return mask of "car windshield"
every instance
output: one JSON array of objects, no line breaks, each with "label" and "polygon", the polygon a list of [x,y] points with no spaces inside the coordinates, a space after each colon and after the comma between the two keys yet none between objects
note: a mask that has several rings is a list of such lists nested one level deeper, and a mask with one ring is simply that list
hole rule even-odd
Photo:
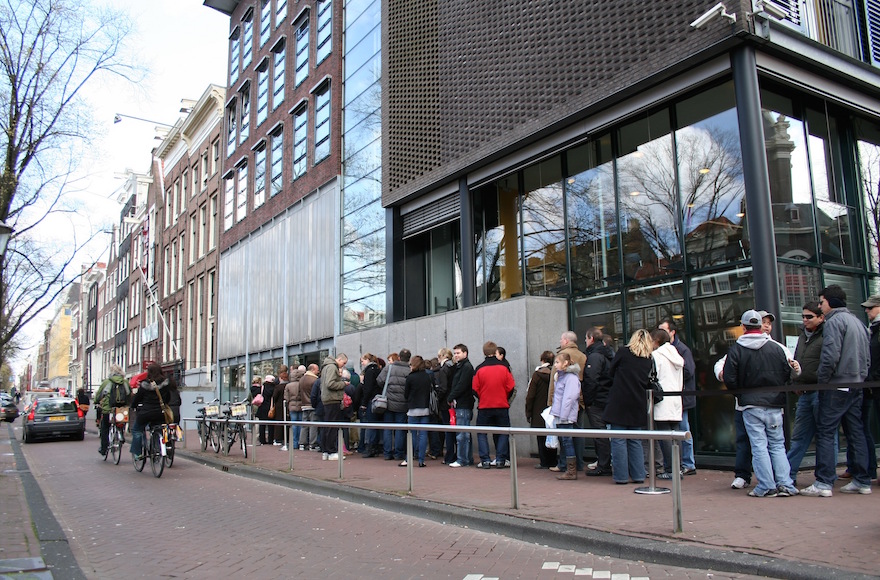
[{"label": "car windshield", "polygon": [[40,401],[34,413],[43,415],[47,414],[66,413],[75,412],[76,408],[73,401],[65,401],[50,400],[46,401]]}]

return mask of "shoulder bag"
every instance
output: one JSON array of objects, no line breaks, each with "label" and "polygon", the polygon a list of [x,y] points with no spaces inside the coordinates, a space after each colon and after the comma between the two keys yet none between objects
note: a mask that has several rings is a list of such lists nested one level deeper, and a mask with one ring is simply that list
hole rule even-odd
[{"label": "shoulder bag", "polygon": [[387,379],[382,392],[382,393],[375,396],[372,401],[371,406],[374,415],[380,416],[384,415],[388,405],[386,393],[388,384]]},{"label": "shoulder bag", "polygon": [[163,413],[164,418],[166,424],[170,424],[174,423],[174,416],[173,412],[168,405],[165,404],[162,398],[159,388],[153,383],[154,386],[156,386],[156,393],[159,399],[160,407]]},{"label": "shoulder bag", "polygon": [[659,382],[655,361],[652,356],[652,368],[649,377],[649,385],[648,389],[653,393],[653,403],[656,404],[662,401],[664,397],[664,392]]}]

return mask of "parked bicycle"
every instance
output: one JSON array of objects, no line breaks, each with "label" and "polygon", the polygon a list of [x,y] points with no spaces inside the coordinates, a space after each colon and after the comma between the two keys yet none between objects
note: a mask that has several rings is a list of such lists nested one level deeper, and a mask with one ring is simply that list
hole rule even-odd
[{"label": "parked bicycle", "polygon": [[226,419],[223,425],[223,439],[225,443],[225,453],[228,455],[237,438],[245,459],[248,454],[247,447],[247,429],[244,423],[236,422],[230,423],[230,419],[235,420],[241,420],[246,419],[248,410],[246,402],[226,402],[222,408],[222,412]]},{"label": "parked bicycle", "polygon": [[203,407],[197,409],[197,415],[199,420],[197,424],[199,438],[202,452],[206,450],[209,442],[209,440],[215,453],[219,452],[220,446],[220,424],[213,422],[207,420],[213,418],[218,418],[220,413],[220,407],[214,403],[219,403],[219,398],[215,398],[211,403]]},{"label": "parked bicycle", "polygon": [[167,455],[167,444],[169,440],[171,430],[169,425],[165,424],[157,424],[149,426],[149,434],[144,443],[144,452],[139,456],[132,455],[134,467],[139,472],[143,471],[146,461],[150,461],[151,469],[153,474],[156,478],[160,478],[164,472],[165,464],[165,459]]},{"label": "parked bicycle", "polygon": [[114,464],[118,465],[120,462],[125,441],[124,432],[129,419],[129,409],[125,407],[117,407],[111,409],[109,420],[109,425],[108,439],[110,452],[103,457],[106,462],[108,456],[112,456]]}]

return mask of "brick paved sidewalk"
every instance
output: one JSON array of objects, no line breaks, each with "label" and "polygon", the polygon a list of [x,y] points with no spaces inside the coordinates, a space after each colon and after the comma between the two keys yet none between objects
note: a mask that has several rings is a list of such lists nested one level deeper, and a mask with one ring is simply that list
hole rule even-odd
[{"label": "brick paved sidewalk", "polygon": [[[692,555],[704,553],[707,560],[692,565],[709,567],[748,554],[751,567],[766,559],[768,568],[757,572],[774,576],[789,567],[801,570],[793,576],[808,577],[811,566],[816,568],[814,577],[847,577],[856,572],[874,577],[880,568],[880,487],[871,495],[848,495],[840,493],[838,483],[832,498],[748,498],[747,490],[731,490],[732,473],[704,470],[682,479],[683,531],[680,535],[672,533],[672,495],[651,496],[632,493],[635,485],[615,485],[610,477],[581,477],[576,481],[557,481],[554,472],[532,469],[537,460],[521,459],[518,465],[520,510],[511,509],[511,469],[450,468],[438,460],[428,461],[427,468],[414,468],[414,492],[407,494],[406,468],[380,457],[366,459],[356,454],[345,459],[343,480],[337,480],[337,462],[323,461],[320,452],[294,451],[294,471],[288,472],[288,453],[273,445],[256,447],[257,464],[243,458],[240,449],[233,447],[229,457],[199,450],[195,430],[188,433],[190,443],[184,455],[226,467],[272,474],[287,474],[340,489],[363,490],[428,501],[441,506],[456,506],[480,513],[513,517],[517,521],[536,522],[589,532],[614,534],[620,542],[653,540],[660,551],[682,549]],[[798,483],[803,488],[814,481],[811,473],[801,472]],[[658,481],[658,485],[670,486],[671,482]]]}]

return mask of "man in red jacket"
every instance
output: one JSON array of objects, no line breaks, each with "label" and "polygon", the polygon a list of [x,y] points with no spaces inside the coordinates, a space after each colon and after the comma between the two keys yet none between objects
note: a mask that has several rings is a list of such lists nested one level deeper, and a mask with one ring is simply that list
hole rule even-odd
[{"label": "man in red jacket", "polygon": [[[497,344],[490,341],[483,344],[484,361],[475,370],[473,381],[473,390],[478,398],[477,426],[487,426],[510,427],[508,394],[514,389],[514,380],[510,371],[504,363],[495,356]],[[496,448],[496,460],[490,461],[488,438],[486,433],[479,433],[477,437],[480,460],[476,467],[487,469],[494,465],[500,468],[510,467],[509,454],[509,436],[505,434],[499,436]]]}]

